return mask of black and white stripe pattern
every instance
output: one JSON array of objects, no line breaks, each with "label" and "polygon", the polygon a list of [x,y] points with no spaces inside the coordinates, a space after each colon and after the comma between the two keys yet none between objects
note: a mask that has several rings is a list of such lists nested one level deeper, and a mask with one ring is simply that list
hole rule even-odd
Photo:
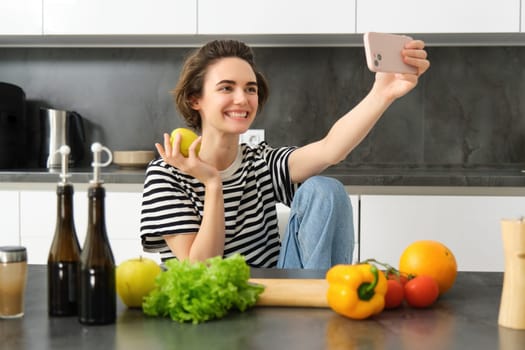
[{"label": "black and white stripe pattern", "polygon": [[[291,147],[271,148],[264,142],[253,149],[244,144],[240,145],[238,159],[233,169],[227,169],[223,175],[223,188],[226,226],[224,256],[239,253],[244,255],[248,264],[255,267],[274,267],[278,259],[280,244],[275,205],[278,201],[290,206],[296,187],[291,183],[287,164],[289,155],[295,148]],[[160,252],[162,260],[174,257],[161,236],[175,234],[192,234],[198,232],[202,218],[204,202],[204,187],[199,181],[158,159],[151,162],[147,169],[144,187],[141,217],[141,234],[143,249],[148,252]]]}]

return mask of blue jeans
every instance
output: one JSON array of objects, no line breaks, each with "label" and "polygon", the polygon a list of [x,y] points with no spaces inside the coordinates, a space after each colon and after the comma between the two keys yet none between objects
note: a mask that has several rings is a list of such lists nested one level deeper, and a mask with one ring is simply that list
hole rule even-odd
[{"label": "blue jeans", "polygon": [[354,243],[353,214],[351,202],[342,184],[335,179],[319,176],[315,176],[305,181],[298,189],[292,202],[289,220],[282,243],[277,268],[306,269],[327,269],[336,264],[348,264],[352,263]]}]

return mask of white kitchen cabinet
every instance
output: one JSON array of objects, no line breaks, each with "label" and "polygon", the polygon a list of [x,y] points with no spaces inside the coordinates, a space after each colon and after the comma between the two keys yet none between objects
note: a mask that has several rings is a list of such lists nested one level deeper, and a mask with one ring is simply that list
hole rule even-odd
[{"label": "white kitchen cabinet", "polygon": [[282,1],[278,0],[269,0],[253,2],[249,2],[242,0],[226,0],[222,1],[210,0],[199,0],[198,7],[198,34],[304,34],[355,33],[355,0],[335,0],[315,1],[293,0]]},{"label": "white kitchen cabinet", "polygon": [[43,12],[43,31],[45,35],[129,35],[134,34],[141,35],[164,34],[196,34],[197,22],[196,18],[197,0],[60,0],[43,0],[44,5]]},{"label": "white kitchen cabinet", "polygon": [[0,35],[42,35],[42,0],[2,0],[0,3]]},{"label": "white kitchen cabinet", "polygon": [[360,236],[359,232],[360,226],[360,215],[359,211],[360,206],[359,202],[360,202],[359,196],[355,195],[349,195],[352,205],[354,228],[354,243],[353,262],[357,262],[359,258],[360,244]]},{"label": "white kitchen cabinet", "polygon": [[361,200],[360,259],[373,258],[398,266],[399,259],[404,249],[413,241],[426,239],[437,240],[449,247],[456,257],[459,271],[504,271],[504,261],[500,224],[501,219],[521,217],[525,212],[525,197],[449,196],[421,196],[415,195],[407,196],[393,195],[389,196],[375,195],[362,195]]},{"label": "white kitchen cabinet", "polygon": [[132,258],[142,256],[150,258],[160,263],[160,258],[159,254],[152,254],[143,252],[140,236],[140,217],[142,198],[142,192],[106,192],[106,226],[116,263],[119,264],[123,261]]},{"label": "white kitchen cabinet", "polygon": [[[155,255],[143,253],[140,238],[140,217],[141,193],[135,192],[106,192],[105,210],[106,216],[106,227],[111,246],[114,254],[116,263],[120,263],[124,260],[142,255],[160,262],[160,258]],[[20,232],[22,244],[28,248],[28,261],[32,264],[45,264],[54,233],[56,220],[56,195],[54,191],[20,191],[20,207],[21,223]],[[74,214],[76,231],[81,246],[83,246],[86,234],[88,211],[88,202],[87,191],[75,191],[74,200]]]},{"label": "white kitchen cabinet", "polygon": [[20,245],[19,224],[19,196],[18,191],[0,191],[0,213],[1,221],[0,242],[0,246],[9,245]]},{"label": "white kitchen cabinet", "polygon": [[525,32],[525,0],[521,0],[521,10],[520,17],[521,21],[520,26],[521,32]]},{"label": "white kitchen cabinet", "polygon": [[[22,245],[26,246],[28,253],[28,262],[31,264],[46,264],[49,251],[55,231],[57,198],[55,191],[20,191],[20,233]],[[82,246],[85,235],[85,230],[87,219],[87,200],[86,193],[75,191],[73,207],[75,224],[77,235],[80,243]]]},{"label": "white kitchen cabinet", "polygon": [[369,31],[401,33],[515,33],[520,31],[520,0],[464,0],[460,1],[454,0],[426,1],[412,0],[357,0],[357,33]]}]

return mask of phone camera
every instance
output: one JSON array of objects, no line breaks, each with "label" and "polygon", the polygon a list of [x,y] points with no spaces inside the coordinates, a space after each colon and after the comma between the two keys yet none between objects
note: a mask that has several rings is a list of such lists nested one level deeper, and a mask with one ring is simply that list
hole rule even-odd
[{"label": "phone camera", "polygon": [[380,63],[380,62],[382,59],[382,58],[381,54],[374,54],[374,63],[375,67],[379,67]]}]

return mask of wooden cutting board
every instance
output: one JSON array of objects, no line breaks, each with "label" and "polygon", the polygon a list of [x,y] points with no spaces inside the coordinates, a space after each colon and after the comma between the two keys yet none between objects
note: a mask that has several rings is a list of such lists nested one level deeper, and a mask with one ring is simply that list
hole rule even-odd
[{"label": "wooden cutting board", "polygon": [[318,307],[320,308],[329,307],[326,297],[328,286],[328,282],[324,279],[288,279],[284,278],[280,279],[251,278],[249,282],[265,285],[265,290],[258,298],[257,306],[275,306],[298,307]]}]

